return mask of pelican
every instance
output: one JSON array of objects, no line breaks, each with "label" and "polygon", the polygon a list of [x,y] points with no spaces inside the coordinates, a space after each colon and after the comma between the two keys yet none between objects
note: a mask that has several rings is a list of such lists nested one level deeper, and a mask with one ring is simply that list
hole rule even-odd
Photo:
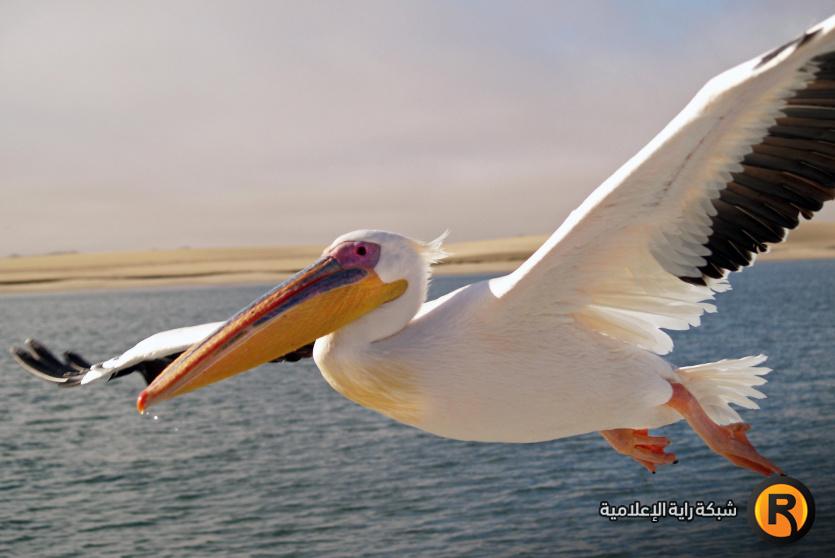
[{"label": "pelican", "polygon": [[658,466],[677,462],[666,438],[648,432],[684,419],[711,449],[738,466],[766,475],[782,472],[749,443],[746,425],[732,405],[755,410],[767,369],[762,355],[677,368],[663,357],[674,348],[667,331],[697,327],[704,312],[714,312],[713,295],[728,289],[727,274],[750,265],[770,244],[781,242],[802,217],[810,219],[835,193],[835,16],[789,43],[720,74],[705,85],[679,115],[646,146],[597,188],[529,259],[509,275],[476,282],[432,301],[426,301],[431,265],[443,257],[442,238],[426,243],[384,230],[359,230],[341,236],[325,249],[321,258],[262,296],[228,320],[157,333],[113,359],[92,365],[75,352],[60,358],[35,340],[11,350],[22,366],[40,377],[63,386],[80,386],[138,371],[150,382],[137,398],[138,411],[272,361],[291,360],[312,356],[326,382],[345,397],[394,420],[446,438],[484,442],[533,443],[599,431],[614,449],[654,472]]}]

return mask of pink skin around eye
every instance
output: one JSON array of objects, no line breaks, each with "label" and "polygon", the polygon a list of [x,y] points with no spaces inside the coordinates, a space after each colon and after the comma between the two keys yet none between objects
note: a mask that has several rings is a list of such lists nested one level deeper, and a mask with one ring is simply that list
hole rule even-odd
[{"label": "pink skin around eye", "polygon": [[340,244],[331,251],[330,255],[338,261],[343,268],[356,268],[373,269],[376,265],[379,259],[380,253],[380,246],[373,243],[361,241],[348,241]]}]

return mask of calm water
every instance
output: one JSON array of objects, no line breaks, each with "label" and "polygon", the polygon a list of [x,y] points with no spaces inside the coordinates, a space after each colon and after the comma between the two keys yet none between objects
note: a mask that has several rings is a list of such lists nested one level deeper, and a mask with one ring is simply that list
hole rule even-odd
[{"label": "calm water", "polygon": [[[142,381],[133,377],[93,389],[61,390],[41,383],[19,371],[7,354],[0,358],[0,555],[42,556],[355,555],[495,556],[550,555],[560,551],[591,555],[749,555],[753,550],[776,555],[807,555],[835,548],[835,435],[835,261],[761,265],[734,277],[735,291],[720,298],[720,314],[708,317],[702,329],[676,335],[678,350],[672,357],[679,365],[766,352],[774,369],[761,410],[742,413],[753,426],[751,438],[760,451],[811,487],[819,505],[816,525],[804,540],[787,549],[767,546],[753,535],[743,515],[720,523],[702,518],[686,524],[669,518],[654,525],[645,520],[611,522],[598,516],[599,501],[625,505],[635,500],[733,500],[743,509],[760,477],[735,467],[712,453],[684,424],[663,428],[681,462],[651,477],[636,464],[614,453],[597,434],[535,445],[488,445],[444,440],[401,426],[347,401],[327,387],[312,362],[272,365],[158,407],[159,419],[137,416],[133,405]],[[0,297],[0,344],[7,345],[32,335],[58,348],[77,348],[90,358],[104,357],[157,330],[225,318],[266,289],[250,287]],[[433,286],[435,296],[474,279],[438,279]]]}]

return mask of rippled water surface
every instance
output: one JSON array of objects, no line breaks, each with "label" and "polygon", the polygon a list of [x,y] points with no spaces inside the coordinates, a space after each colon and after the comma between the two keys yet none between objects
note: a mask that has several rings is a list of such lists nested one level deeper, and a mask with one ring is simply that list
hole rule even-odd
[{"label": "rippled water surface", "polygon": [[[677,334],[673,362],[686,364],[766,352],[773,369],[761,410],[742,413],[753,426],[751,438],[760,451],[811,487],[819,506],[815,527],[805,539],[790,548],[774,548],[756,539],[743,515],[720,523],[702,518],[686,524],[667,518],[654,525],[645,520],[611,522],[597,515],[601,499],[616,504],[665,500],[733,500],[742,510],[760,477],[735,467],[709,451],[684,423],[664,428],[681,462],[652,476],[627,459],[615,454],[597,434],[533,445],[476,444],[444,440],[392,422],[342,398],[323,381],[312,362],[268,366],[158,407],[158,418],[137,416],[133,405],[142,380],[133,377],[92,389],[58,390],[22,373],[5,353],[0,362],[0,555],[41,556],[373,555],[476,556],[551,555],[560,551],[585,555],[787,555],[832,554],[835,481],[835,261],[762,264],[733,278],[735,291],[720,298],[720,314],[709,316],[700,330]],[[7,345],[32,335],[59,349],[73,348],[94,359],[104,358],[157,330],[226,318],[267,288],[262,286],[0,297],[0,344]],[[476,278],[441,278],[432,285],[435,296]]]}]

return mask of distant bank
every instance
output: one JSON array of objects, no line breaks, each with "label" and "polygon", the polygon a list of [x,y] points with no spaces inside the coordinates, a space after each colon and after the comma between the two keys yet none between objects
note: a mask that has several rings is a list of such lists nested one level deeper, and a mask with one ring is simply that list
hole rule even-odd
[{"label": "distant bank", "polygon": [[[274,283],[308,264],[321,253],[322,246],[302,245],[265,247],[204,249],[185,249],[133,252],[79,253],[0,258],[0,293],[21,292],[50,292],[91,289],[131,288],[178,285],[207,285],[257,283]],[[547,234],[448,244],[446,248],[452,256],[434,269],[437,275],[498,273],[511,271],[543,243]],[[808,222],[792,233],[788,242],[773,247],[772,253],[759,256],[762,261],[835,258],[835,223],[820,223]]]}]

